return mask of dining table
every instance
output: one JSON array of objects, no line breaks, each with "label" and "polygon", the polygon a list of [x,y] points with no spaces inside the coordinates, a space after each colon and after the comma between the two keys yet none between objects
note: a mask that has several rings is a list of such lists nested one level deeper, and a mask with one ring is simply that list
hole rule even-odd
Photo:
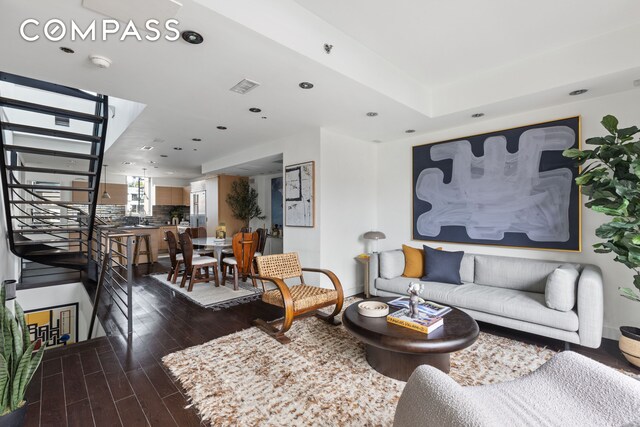
[{"label": "dining table", "polygon": [[192,243],[194,247],[203,248],[207,250],[211,249],[214,252],[218,267],[218,271],[217,272],[220,278],[222,271],[222,265],[221,258],[223,249],[232,247],[232,238],[227,238],[223,241],[219,239],[212,237],[199,237],[192,239]]}]

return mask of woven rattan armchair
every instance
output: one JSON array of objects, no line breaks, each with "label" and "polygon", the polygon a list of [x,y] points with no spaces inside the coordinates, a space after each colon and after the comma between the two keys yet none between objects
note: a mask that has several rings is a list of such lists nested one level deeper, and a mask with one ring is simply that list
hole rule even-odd
[{"label": "woven rattan armchair", "polygon": [[[294,318],[314,314],[319,318],[335,326],[341,323],[334,318],[342,309],[344,298],[342,286],[336,275],[328,270],[312,268],[302,268],[297,253],[287,253],[274,255],[255,257],[259,275],[257,279],[261,280],[264,288],[264,282],[273,283],[277,288],[263,292],[262,299],[266,303],[284,308],[285,312],[284,319],[268,322],[261,319],[254,320],[254,324],[283,344],[289,343],[290,339],[284,334],[291,328]],[[335,289],[328,289],[305,284],[303,272],[311,272],[324,274],[330,279]],[[317,310],[331,305],[335,305],[334,311],[330,314],[318,313]],[[289,286],[284,280],[299,278],[300,284]]]}]

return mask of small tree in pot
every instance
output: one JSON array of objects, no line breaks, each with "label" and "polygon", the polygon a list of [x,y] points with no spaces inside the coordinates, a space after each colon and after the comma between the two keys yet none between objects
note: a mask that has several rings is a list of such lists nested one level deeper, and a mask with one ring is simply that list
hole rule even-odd
[{"label": "small tree in pot", "polygon": [[230,193],[227,196],[226,201],[233,213],[234,217],[244,222],[248,228],[251,219],[256,218],[263,220],[267,217],[262,214],[262,211],[257,201],[258,195],[257,191],[250,186],[248,180],[244,179],[240,179],[233,182]]},{"label": "small tree in pot", "polygon": [[25,394],[28,386],[42,360],[44,350],[44,346],[41,340],[31,343],[30,336],[26,323],[23,310],[17,302],[13,311],[6,307],[6,289],[4,284],[0,292],[0,351],[0,402],[2,409],[0,416],[0,427],[19,426],[23,424],[26,408]]},{"label": "small tree in pot", "polygon": [[[589,199],[586,207],[611,217],[610,221],[599,226],[596,230],[596,236],[605,241],[594,244],[595,252],[604,254],[611,253],[615,254],[614,260],[623,264],[634,271],[633,287],[619,287],[622,296],[633,301],[640,302],[640,140],[635,139],[640,130],[637,126],[620,129],[618,119],[608,114],[600,121],[609,134],[605,136],[586,139],[586,143],[595,147],[589,150],[569,149],[564,152],[564,156],[574,159],[581,165],[587,164],[577,178],[576,183],[583,186],[583,190]],[[640,328],[628,327],[621,327],[622,337],[620,341],[620,347],[626,358],[636,366],[640,366]]]}]

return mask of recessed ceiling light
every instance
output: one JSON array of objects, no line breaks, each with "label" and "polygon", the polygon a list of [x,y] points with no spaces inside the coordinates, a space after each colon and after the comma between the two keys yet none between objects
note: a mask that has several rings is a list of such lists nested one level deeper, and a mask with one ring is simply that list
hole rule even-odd
[{"label": "recessed ceiling light", "polygon": [[199,142],[203,140],[200,138],[192,138],[192,141]]},{"label": "recessed ceiling light", "polygon": [[258,82],[252,80],[246,79],[244,79],[238,83],[229,90],[240,94],[245,94],[250,91],[256,87],[260,85]]},{"label": "recessed ceiling light", "polygon": [[482,113],[475,113],[470,116],[473,118],[479,118],[484,116],[486,114]]},{"label": "recessed ceiling light", "polygon": [[374,139],[376,140],[372,140],[372,142],[376,143],[380,143],[381,141],[382,140]]},{"label": "recessed ceiling light", "polygon": [[368,112],[367,111],[366,116],[370,117],[374,117],[378,116],[378,113],[376,112]]},{"label": "recessed ceiling light", "polygon": [[135,164],[133,162],[125,161],[121,163],[124,165],[131,165]]},{"label": "recessed ceiling light", "polygon": [[158,166],[154,166],[155,170],[156,169],[160,168]]},{"label": "recessed ceiling light", "polygon": [[182,39],[191,44],[201,44],[204,40],[202,36],[198,33],[194,31],[188,30],[182,32]]},{"label": "recessed ceiling light", "polygon": [[180,147],[174,147],[173,149],[177,151],[181,151],[183,149]]},{"label": "recessed ceiling light", "polygon": [[194,151],[198,151],[195,147],[193,150]]},{"label": "recessed ceiling light", "polygon": [[147,151],[153,150],[155,148],[152,146],[144,145],[146,146],[141,147],[140,150]]},{"label": "recessed ceiling light", "polygon": [[167,155],[163,154],[159,156],[162,158],[166,158],[169,156]]},{"label": "recessed ceiling light", "polygon": [[315,86],[312,83],[308,82],[301,82],[299,85],[300,88],[305,89],[311,89]]},{"label": "recessed ceiling light", "polygon": [[262,116],[261,119],[267,119],[267,116]]},{"label": "recessed ceiling light", "polygon": [[65,53],[72,54],[76,52],[72,49],[67,47],[62,47],[58,48],[63,52]]},{"label": "recessed ceiling light", "polygon": [[249,111],[254,113],[258,113],[262,111],[260,108],[253,107],[249,109]]},{"label": "recessed ceiling light", "polygon": [[575,96],[583,94],[589,91],[587,90],[589,89],[578,89],[580,90],[575,90],[569,93],[570,96]]},{"label": "recessed ceiling light", "polygon": [[404,133],[413,133],[416,131],[413,129],[409,129],[404,131],[406,132]]},{"label": "recessed ceiling light", "polygon": [[640,79],[635,80],[633,82],[634,86],[639,87],[640,87]]},{"label": "recessed ceiling light", "polygon": [[153,164],[157,164],[157,162],[152,160],[148,163]]},{"label": "recessed ceiling light", "polygon": [[227,127],[223,126],[217,126],[217,129],[222,130],[227,130]]}]

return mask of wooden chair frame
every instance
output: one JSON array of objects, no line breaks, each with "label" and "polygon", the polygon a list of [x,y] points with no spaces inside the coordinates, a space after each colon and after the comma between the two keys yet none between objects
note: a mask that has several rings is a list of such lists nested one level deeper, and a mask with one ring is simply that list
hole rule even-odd
[{"label": "wooden chair frame", "polygon": [[238,233],[233,237],[232,246],[234,254],[234,258],[237,264],[226,264],[223,260],[222,271],[222,281],[225,285],[227,277],[227,266],[233,270],[234,290],[239,290],[239,277],[241,276],[243,281],[250,277],[254,287],[257,287],[257,283],[254,277],[255,273],[254,266],[254,255],[259,242],[258,239],[258,233]]},{"label": "wooden chair frame", "polygon": [[[337,293],[337,300],[331,301],[296,311],[294,308],[294,301],[289,287],[283,279],[274,277],[255,276],[255,279],[262,281],[264,289],[264,281],[269,282],[274,284],[282,295],[284,310],[284,318],[268,322],[261,319],[257,319],[252,323],[261,329],[281,343],[285,344],[290,342],[290,339],[284,334],[290,329],[295,318],[314,315],[332,325],[339,325],[341,322],[334,318],[341,312],[344,301],[344,295],[343,288],[339,279],[332,271],[326,269],[312,268],[301,268],[301,272],[310,272],[323,274],[330,279]],[[326,314],[320,313],[316,310],[336,304],[332,314]],[[299,277],[302,285],[305,284],[302,273]],[[280,323],[281,327],[277,327]]]},{"label": "wooden chair frame", "polygon": [[[181,233],[180,239],[183,252],[183,256],[185,268],[181,281],[180,287],[183,288],[185,285],[188,278],[189,280],[189,284],[187,290],[190,293],[193,289],[193,285],[197,283],[210,282],[211,278],[208,268],[212,268],[214,272],[213,276],[216,288],[219,286],[219,281],[217,271],[217,261],[213,257],[211,262],[193,264],[193,247],[190,236],[186,233]],[[197,257],[199,260],[206,257]]]}]

